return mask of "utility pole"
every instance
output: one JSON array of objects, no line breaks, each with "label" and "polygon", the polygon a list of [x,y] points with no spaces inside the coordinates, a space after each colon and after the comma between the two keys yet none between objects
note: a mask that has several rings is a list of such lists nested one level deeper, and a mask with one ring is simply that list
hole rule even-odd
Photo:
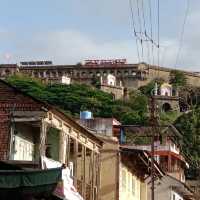
[{"label": "utility pole", "polygon": [[154,163],[155,145],[155,137],[156,139],[159,134],[158,133],[158,123],[157,112],[157,108],[155,100],[155,96],[157,93],[157,88],[156,84],[154,90],[151,95],[149,104],[150,110],[150,119],[149,123],[151,127],[152,132],[151,149],[151,200],[154,200],[155,198],[155,185],[154,181],[155,173]]}]

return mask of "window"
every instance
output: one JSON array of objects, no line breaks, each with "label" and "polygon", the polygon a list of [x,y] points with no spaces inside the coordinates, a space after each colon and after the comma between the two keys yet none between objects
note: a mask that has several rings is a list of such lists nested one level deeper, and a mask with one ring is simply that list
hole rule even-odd
[{"label": "window", "polygon": [[132,188],[131,186],[132,190],[132,194],[135,195],[136,185],[135,179],[136,178],[132,177]]},{"label": "window", "polygon": [[128,76],[129,74],[128,70],[127,72],[126,70],[124,73],[125,76]]},{"label": "window", "polygon": [[99,77],[101,74],[99,71],[97,73],[96,71],[96,75]]},{"label": "window", "polygon": [[128,191],[131,192],[132,188],[131,190],[132,186],[131,188],[132,182],[132,175],[129,171],[128,173]]},{"label": "window", "polygon": [[123,191],[126,191],[126,172],[124,168],[122,171],[122,187]]},{"label": "window", "polygon": [[119,71],[117,71],[117,75],[120,76],[121,74],[121,72]]},{"label": "window", "polygon": [[15,148],[14,160],[20,160],[29,161],[33,161],[34,157],[34,144],[30,142],[29,141],[22,138],[23,137],[15,136],[15,141],[14,150]]}]

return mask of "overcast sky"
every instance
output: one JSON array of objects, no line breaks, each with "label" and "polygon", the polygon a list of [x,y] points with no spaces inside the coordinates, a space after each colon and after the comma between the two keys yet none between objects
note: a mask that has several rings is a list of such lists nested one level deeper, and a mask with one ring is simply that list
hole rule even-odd
[{"label": "overcast sky", "polygon": [[[16,0],[0,0],[0,11],[1,15],[0,20],[0,63],[13,63],[25,60],[51,60],[55,63],[60,64],[73,64],[88,59],[98,58],[102,59],[117,58],[127,58],[129,63],[138,63],[138,58],[136,48],[135,39],[132,33],[131,25],[130,10],[128,0]],[[160,51],[160,62],[163,66],[180,68],[188,70],[200,71],[200,12],[200,2],[196,0],[190,0],[190,5],[189,14],[186,22],[183,43],[177,65],[176,67],[175,64],[182,26],[186,10],[187,0],[160,0],[161,7],[160,8],[160,42],[161,46]],[[153,32],[156,34],[156,4],[157,0],[151,0],[152,4],[153,26]],[[149,17],[148,0],[144,0],[147,30],[149,30]],[[134,6],[135,20],[137,21],[136,10]],[[149,61],[146,55],[142,60]],[[147,53],[147,44],[143,51]],[[150,62],[153,62],[151,58]]]}]

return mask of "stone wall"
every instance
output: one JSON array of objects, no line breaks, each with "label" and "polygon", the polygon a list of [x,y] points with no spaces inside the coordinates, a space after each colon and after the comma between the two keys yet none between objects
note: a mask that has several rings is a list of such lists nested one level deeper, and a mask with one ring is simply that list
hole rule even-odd
[{"label": "stone wall", "polygon": [[124,89],[123,87],[113,86],[105,85],[101,85],[100,88],[102,91],[112,94],[114,99],[123,99],[124,97]]}]

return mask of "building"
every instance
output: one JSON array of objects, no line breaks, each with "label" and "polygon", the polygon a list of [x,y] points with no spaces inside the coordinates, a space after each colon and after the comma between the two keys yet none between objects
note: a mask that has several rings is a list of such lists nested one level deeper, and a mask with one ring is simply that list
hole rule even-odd
[{"label": "building", "polygon": [[101,75],[100,80],[100,89],[105,92],[112,94],[114,100],[115,99],[123,99],[126,95],[124,89],[123,85],[122,87],[122,83],[121,81],[117,81],[116,77],[114,75],[110,74],[109,73],[106,77],[102,77]]},{"label": "building", "polygon": [[[177,144],[177,140],[181,139],[181,135],[173,125],[168,126],[164,126],[160,128],[160,136],[155,137],[154,146],[154,158],[159,165],[162,170],[165,174],[160,180],[155,180],[155,200],[187,200],[194,199],[194,194],[190,188],[185,184],[185,171],[189,166],[186,161],[181,152]],[[147,138],[152,137],[152,132],[151,127],[129,126],[123,126],[121,133],[119,133],[125,135],[122,137],[119,134],[118,138],[124,138],[121,142],[123,147],[127,147],[131,149],[136,149],[148,151],[151,156],[152,151],[151,144],[152,140]],[[147,179],[148,189],[148,200],[151,200],[151,179],[149,178]],[[146,135],[146,138],[142,143],[140,139],[138,142],[136,138],[145,137]]]},{"label": "building", "polygon": [[[171,176],[167,175],[161,178],[163,179],[157,180],[155,182],[155,200],[194,200],[193,193],[187,185],[183,183]],[[150,186],[149,184],[148,191],[148,200],[151,200],[151,193]],[[149,181],[151,180],[147,180],[147,182]]]},{"label": "building", "polygon": [[91,130],[97,134],[103,136],[107,136],[112,137],[119,134],[120,133],[120,129],[118,128],[114,128],[121,125],[121,123],[114,118],[96,118],[90,117],[86,119],[83,118],[78,120],[77,120],[81,125]]},{"label": "building", "polygon": [[11,163],[21,167],[30,168],[41,168],[41,156],[45,156],[52,159],[68,165],[71,171],[75,187],[76,187],[81,195],[87,200],[98,200],[100,175],[100,150],[103,142],[93,134],[81,126],[75,121],[54,107],[46,104],[20,91],[4,81],[0,80],[0,160],[6,163]]},{"label": "building", "polygon": [[[19,72],[25,74],[32,77],[39,78],[47,82],[60,82],[63,75],[71,78],[72,82],[79,82],[88,84],[92,84],[93,80],[97,78],[104,77],[108,76],[110,74],[115,76],[122,84],[125,89],[136,89],[147,84],[153,80],[161,78],[166,82],[169,82],[169,76],[172,69],[163,67],[154,66],[144,63],[132,64],[128,64],[125,59],[117,59],[113,60],[89,60],[83,63],[79,63],[76,65],[55,65],[51,62],[47,61],[29,62],[22,62],[19,64],[12,64],[0,65],[0,77],[3,78],[12,74]],[[200,86],[200,78],[199,73],[194,73],[185,71],[181,71],[186,75],[188,84],[194,86]]]},{"label": "building", "polygon": [[[144,179],[150,176],[150,166],[151,164],[149,156],[146,151],[120,147],[117,138],[110,137],[106,136],[99,136],[104,142],[103,147],[101,151],[101,170],[100,193],[100,199],[103,200],[147,200],[148,190],[148,186]],[[156,176],[159,180],[164,174],[160,168],[155,164]]]},{"label": "building", "polygon": [[164,83],[159,86],[159,87],[156,85],[154,93],[155,93],[154,99],[155,99],[157,105],[160,110],[161,111],[165,112],[172,111],[180,111],[179,100],[178,92],[175,90],[174,90],[173,86],[168,83]]},{"label": "building", "polygon": [[[155,150],[154,151],[155,158],[157,162],[163,171],[167,174],[171,176],[184,183],[185,183],[185,170],[189,167],[184,157],[181,152],[179,147],[176,141],[180,139],[181,135],[176,128],[172,125],[168,126],[163,126],[161,129],[160,137],[155,137],[154,146]],[[146,150],[147,151],[151,154],[151,140],[146,140],[146,144],[137,144],[137,141],[131,140],[133,139],[128,137],[131,135],[146,136],[150,135],[153,132],[147,127],[140,127],[134,126],[132,127],[124,127],[125,136],[126,140],[122,142],[122,146],[131,148],[136,149]],[[127,131],[129,135],[126,134]]]},{"label": "building", "polygon": [[195,199],[198,199],[196,200],[200,199],[200,181],[198,176],[194,177],[192,178],[194,179],[187,179],[186,182],[187,186],[191,189],[194,194]]},{"label": "building", "polygon": [[[116,120],[112,118],[91,118],[87,119],[83,119],[79,120],[79,123],[90,130],[100,138],[103,142],[103,146],[101,150],[101,167],[100,196],[100,200],[130,200],[147,200],[148,185],[145,181],[146,178],[150,176],[150,165],[151,167],[150,155],[145,151],[131,148],[120,145],[118,138],[113,136],[120,134],[120,129],[117,127],[122,125]],[[164,174],[158,165],[154,163],[155,167],[156,176],[159,180]]]}]

